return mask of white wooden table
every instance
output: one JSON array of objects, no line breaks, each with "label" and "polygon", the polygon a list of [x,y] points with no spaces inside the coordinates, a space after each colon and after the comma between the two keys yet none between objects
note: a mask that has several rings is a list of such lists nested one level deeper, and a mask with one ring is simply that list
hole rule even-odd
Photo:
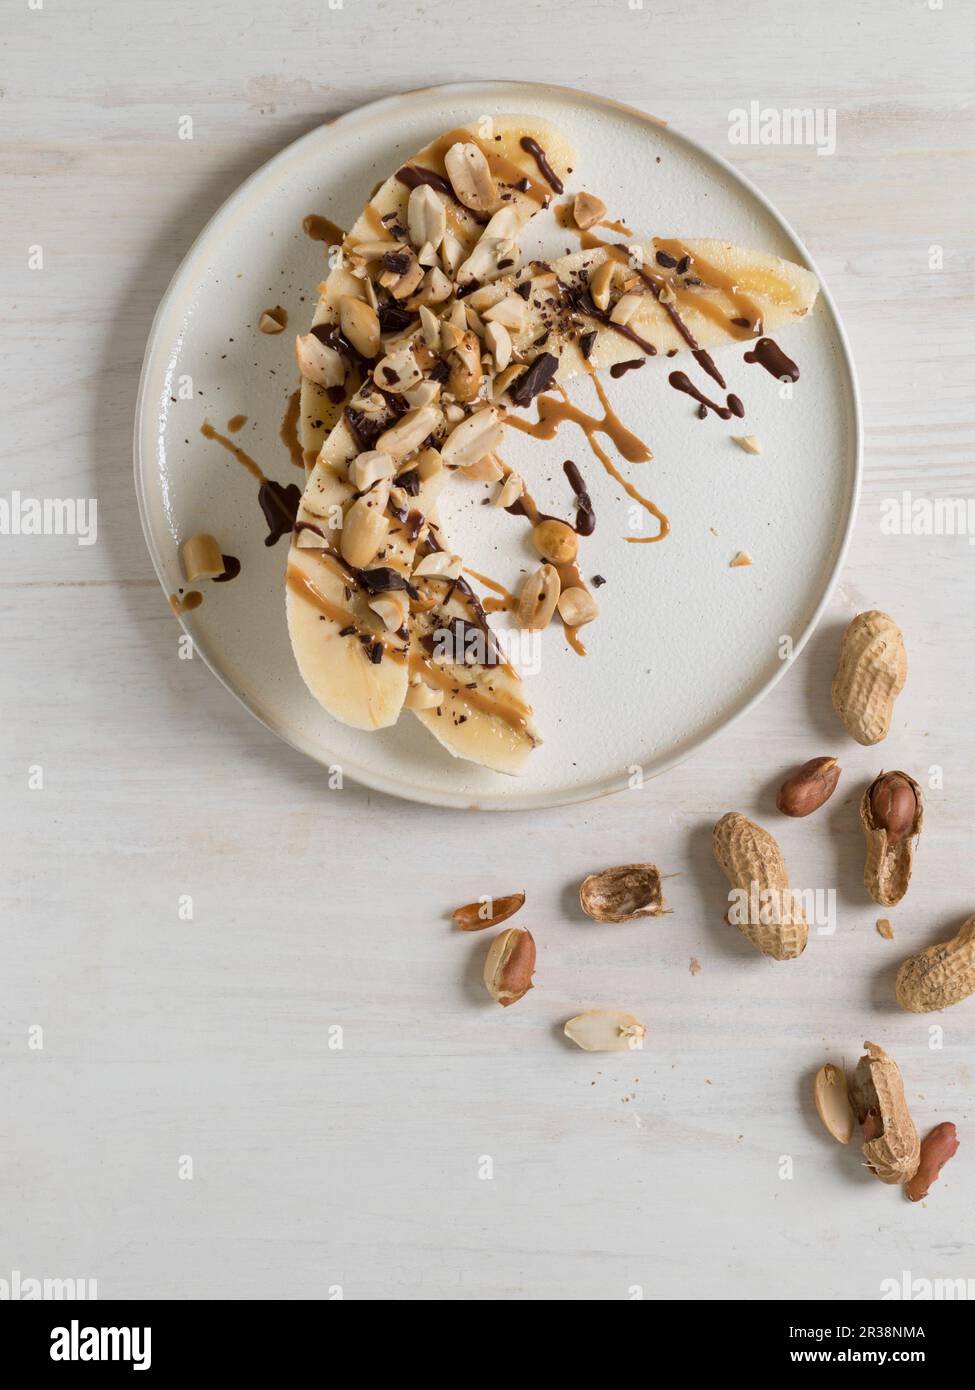
[{"label": "white wooden table", "polygon": [[[82,547],[70,536],[0,536],[3,899],[0,998],[4,1104],[0,1130],[0,1276],[93,1278],[107,1296],[573,1299],[880,1296],[884,1279],[975,1277],[969,1222],[975,1183],[975,1002],[941,1016],[907,1016],[892,1006],[892,973],[905,953],[949,933],[973,910],[973,551],[966,536],[884,535],[881,504],[892,496],[967,497],[973,486],[971,9],[959,0],[745,6],[733,21],[716,3],[554,5],[532,0],[442,5],[195,3],[22,4],[6,9],[0,200],[3,254],[4,496],[98,497],[98,544]],[[425,811],[348,785],[340,792],[238,707],[198,660],[180,660],[175,625],[143,548],[131,481],[131,423],[141,357],[154,308],[199,226],[251,170],[314,124],[382,93],[469,76],[550,80],[600,91],[652,111],[733,159],[797,227],[826,275],[854,344],[866,416],[866,478],[856,537],[827,618],[794,669],[762,705],[699,757],[637,793],[528,818]],[[876,1182],[820,1129],[810,1102],[810,1077],[826,1058],[854,1060],[867,1037],[899,1059],[919,1126],[955,1120],[963,1149],[923,1209]],[[766,963],[723,920],[726,888],[709,852],[710,825],[728,808],[771,822],[804,881],[836,886],[839,924],[792,966]],[[912,671],[887,744],[871,752],[843,736],[828,703],[838,632],[855,610],[877,606],[894,613],[907,635]],[[880,766],[907,768],[928,788],[927,822],[910,895],[884,942],[863,886],[856,799]],[[521,888],[540,954],[536,994],[506,1012],[488,1004],[478,977],[485,940],[451,932],[444,914],[480,893]],[[573,903],[576,883],[588,869],[646,857],[670,872],[671,918],[616,928],[588,926]],[[729,111],[750,103],[836,110],[837,150],[728,144]],[[650,1026],[643,1053],[589,1058],[560,1042],[559,1022],[592,1003],[628,1005]],[[809,824],[775,818],[774,788],[786,767],[820,752],[836,752],[847,769],[834,803]],[[943,1048],[930,1047],[929,1023],[944,1024]]]}]

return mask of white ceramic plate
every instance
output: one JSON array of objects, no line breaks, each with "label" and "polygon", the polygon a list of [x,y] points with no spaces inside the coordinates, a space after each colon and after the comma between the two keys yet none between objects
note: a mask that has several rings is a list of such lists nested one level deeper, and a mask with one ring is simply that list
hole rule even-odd
[{"label": "white ceramic plate", "polygon": [[[379,790],[434,804],[515,810],[588,799],[625,786],[634,769],[656,776],[706,742],[764,695],[788,667],[779,654],[783,635],[798,653],[819,617],[842,560],[856,506],[860,459],[859,408],[848,346],[825,286],[812,317],[774,335],[802,370],[791,400],[759,365],[745,365],[741,343],[720,351],[719,366],[748,409],[745,421],[698,420],[693,403],[668,386],[666,358],[654,360],[610,385],[617,412],[654,450],[653,462],[624,469],[671,517],[672,535],[660,545],[629,545],[630,505],[592,457],[579,430],[567,424],[549,445],[509,431],[504,456],[526,476],[542,509],[571,515],[562,460],[575,458],[588,482],[600,523],[583,556],[584,574],[603,574],[600,620],[585,632],[589,657],[568,650],[558,624],[544,635],[539,670],[525,681],[544,740],[524,778],[509,779],[452,758],[406,713],[395,728],[368,735],[333,722],[307,692],[292,658],[284,617],[283,574],[288,539],[268,549],[254,480],[221,448],[198,432],[205,415],[221,432],[234,414],[249,417],[236,439],[273,479],[302,483],[278,434],[288,395],[294,388],[293,336],[306,328],[325,269],[322,246],[302,234],[302,218],[315,211],[348,228],[378,182],[442,130],[490,113],[535,113],[566,128],[579,153],[571,186],[595,191],[640,236],[722,237],[812,265],[798,238],[755,189],[723,161],[640,112],[570,89],[519,83],[477,83],[428,89],[373,103],[297,140],[244,183],[203,230],[176,275],[157,313],[145,358],[136,423],[135,465],[142,524],[157,572],[168,594],[181,584],[177,544],[196,530],[210,530],[243,564],[233,583],[205,586],[205,603],[183,620],[200,653],[229,689],[266,725],[309,756]],[[457,479],[440,508],[446,531],[468,564],[514,589],[530,558],[521,528],[497,509],[478,505],[483,490]],[[279,303],[290,311],[289,329],[275,338],[256,331],[261,309]],[[744,432],[759,436],[764,453],[753,458],[731,441]],[[551,254],[578,248],[573,238],[551,227]],[[590,381],[573,382],[572,399],[592,403]],[[751,568],[728,567],[742,549],[755,560]]]}]

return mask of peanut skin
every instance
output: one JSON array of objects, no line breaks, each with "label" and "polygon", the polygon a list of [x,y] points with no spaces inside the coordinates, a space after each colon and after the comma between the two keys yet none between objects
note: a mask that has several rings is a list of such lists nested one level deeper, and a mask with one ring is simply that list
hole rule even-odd
[{"label": "peanut skin", "polygon": [[804,817],[819,809],[829,799],[836,787],[842,770],[834,757],[820,756],[809,760],[791,774],[783,783],[778,794],[776,805],[779,811],[791,817]]},{"label": "peanut skin", "polygon": [[917,808],[917,797],[907,778],[897,772],[880,775],[872,786],[870,795],[871,807],[877,828],[886,830],[888,843],[892,846],[900,842],[912,830]]},{"label": "peanut skin", "polygon": [[916,1202],[926,1197],[930,1188],[938,1178],[945,1163],[952,1158],[960,1146],[955,1125],[950,1122],[943,1122],[934,1128],[921,1143],[919,1167],[904,1189],[909,1200]]}]

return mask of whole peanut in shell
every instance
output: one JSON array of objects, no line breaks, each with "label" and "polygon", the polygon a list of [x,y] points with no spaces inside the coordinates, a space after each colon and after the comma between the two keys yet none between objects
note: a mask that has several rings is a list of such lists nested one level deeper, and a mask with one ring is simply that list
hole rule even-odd
[{"label": "whole peanut in shell", "polygon": [[876,609],[856,615],[844,633],[837,669],[832,686],[832,699],[835,710],[851,737],[863,745],[873,745],[885,738],[889,730],[895,701],[905,684],[907,672],[907,657],[902,634],[892,618]]},{"label": "whole peanut in shell", "polygon": [[975,914],[967,919],[954,938],[931,946],[907,958],[899,969],[896,982],[896,998],[901,1007],[911,1012],[921,1013],[942,1010],[962,1001],[975,992]]}]

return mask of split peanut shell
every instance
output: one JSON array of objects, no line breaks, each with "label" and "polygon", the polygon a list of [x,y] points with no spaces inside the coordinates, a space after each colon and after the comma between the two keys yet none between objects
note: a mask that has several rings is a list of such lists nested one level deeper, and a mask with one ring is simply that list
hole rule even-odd
[{"label": "split peanut shell", "polygon": [[862,1151],[868,1167],[884,1184],[900,1184],[909,1180],[917,1170],[920,1158],[920,1140],[905,1099],[902,1079],[897,1065],[881,1047],[865,1041],[866,1053],[859,1061],[851,1079],[850,1096],[857,1119],[865,1135]]},{"label": "split peanut shell", "polygon": [[[864,884],[874,901],[885,907],[895,906],[906,894],[911,876],[916,838],[920,833],[923,823],[923,801],[920,786],[904,772],[884,773],[867,788],[861,801],[860,816],[866,843],[866,857],[864,871]],[[892,836],[878,821],[873,792],[883,778],[902,778],[913,790],[916,800],[916,809],[909,828],[899,835]]]},{"label": "split peanut shell", "polygon": [[908,1011],[920,1013],[941,1010],[960,1002],[975,992],[975,914],[968,918],[954,938],[946,942],[938,943],[907,958],[899,969],[896,982],[896,998],[901,1007]]},{"label": "split peanut shell", "polygon": [[594,921],[609,923],[619,923],[645,917],[653,917],[665,914],[668,910],[662,894],[661,875],[653,864],[628,864],[613,867],[586,877],[580,886],[579,896],[582,909]]}]

